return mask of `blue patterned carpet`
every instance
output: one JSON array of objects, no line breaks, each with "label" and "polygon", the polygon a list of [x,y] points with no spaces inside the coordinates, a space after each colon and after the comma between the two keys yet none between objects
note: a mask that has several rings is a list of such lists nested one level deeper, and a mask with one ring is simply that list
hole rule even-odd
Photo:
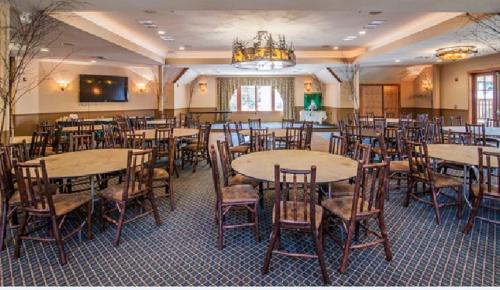
[{"label": "blue patterned carpet", "polygon": [[[185,286],[199,285],[212,286],[226,286],[322,285],[317,261],[273,256],[269,275],[262,275],[260,271],[271,228],[270,224],[272,191],[266,194],[265,208],[261,213],[261,228],[262,242],[256,243],[252,229],[226,230],[225,247],[222,251],[217,250],[213,210],[215,198],[209,168],[204,165],[195,175],[188,170],[181,172],[181,178],[175,180],[178,203],[175,212],[170,212],[166,199],[160,199],[162,226],[155,226],[152,218],[148,217],[125,226],[119,248],[111,246],[115,231],[111,226],[104,232],[100,232],[96,225],[94,239],[90,241],[75,238],[66,242],[68,265],[59,266],[55,245],[25,242],[20,260],[13,259],[12,240],[7,250],[1,253],[0,285],[5,286],[47,286],[62,285],[85,286],[123,286],[127,285],[146,286],[168,285]],[[365,250],[353,251],[347,273],[341,275],[337,272],[341,255],[340,249],[330,238],[326,238],[326,260],[329,273],[334,285],[418,286],[459,285],[496,286],[500,285],[500,227],[485,222],[477,221],[471,234],[465,237],[461,232],[466,220],[457,220],[453,209],[443,209],[443,225],[435,225],[433,209],[415,201],[407,208],[401,207],[403,193],[394,190],[386,206],[386,220],[394,257],[392,262],[385,261],[382,246]],[[283,240],[284,247],[291,249],[307,249],[313,252],[310,239],[290,232]],[[490,211],[484,213],[498,219],[499,213]],[[247,218],[243,212],[240,217]]]}]

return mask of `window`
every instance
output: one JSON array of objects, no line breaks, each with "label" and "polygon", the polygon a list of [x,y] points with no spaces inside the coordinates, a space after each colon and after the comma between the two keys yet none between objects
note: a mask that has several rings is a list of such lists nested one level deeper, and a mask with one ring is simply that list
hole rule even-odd
[{"label": "window", "polygon": [[486,123],[486,119],[494,119],[496,114],[496,101],[494,98],[494,78],[493,74],[486,74],[482,75],[477,75],[475,79],[476,111],[476,118],[478,123]]},{"label": "window", "polygon": [[234,92],[229,101],[229,107],[231,111],[235,112],[239,111],[244,112],[254,112],[258,111],[262,112],[283,111],[283,101],[281,96],[278,91],[271,86],[242,86]]}]

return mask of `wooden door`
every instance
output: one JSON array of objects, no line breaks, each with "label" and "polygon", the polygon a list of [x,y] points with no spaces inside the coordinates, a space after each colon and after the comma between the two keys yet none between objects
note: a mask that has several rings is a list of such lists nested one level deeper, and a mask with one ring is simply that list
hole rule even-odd
[{"label": "wooden door", "polygon": [[384,114],[385,116],[389,116],[394,118],[399,117],[399,110],[400,106],[399,99],[399,86],[397,85],[383,85],[383,108]]},{"label": "wooden door", "polygon": [[375,116],[383,116],[383,87],[380,85],[362,85],[360,92],[360,114],[364,115],[372,112]]}]

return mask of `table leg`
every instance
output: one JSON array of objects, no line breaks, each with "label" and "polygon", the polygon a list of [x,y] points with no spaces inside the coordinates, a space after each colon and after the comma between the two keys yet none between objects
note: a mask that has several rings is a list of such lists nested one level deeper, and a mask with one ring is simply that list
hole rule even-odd
[{"label": "table leg", "polygon": [[463,196],[465,201],[469,207],[470,208],[472,208],[472,206],[467,196],[468,180],[469,179],[468,172],[469,167],[468,165],[464,165],[464,169],[463,192]]},{"label": "table leg", "polygon": [[90,176],[91,190],[91,199],[92,203],[91,206],[92,206],[91,208],[92,214],[94,211],[95,193],[95,180],[93,175]]},{"label": "table leg", "polygon": [[332,192],[331,183],[328,183],[328,198],[331,199],[332,197]]}]

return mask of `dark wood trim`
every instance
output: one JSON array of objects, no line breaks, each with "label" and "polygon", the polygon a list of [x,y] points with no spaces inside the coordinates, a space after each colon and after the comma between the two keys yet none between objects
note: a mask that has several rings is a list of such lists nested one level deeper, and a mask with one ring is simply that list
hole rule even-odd
[{"label": "dark wood trim", "polygon": [[336,73],[331,68],[327,67],[327,69],[332,75],[339,83],[342,83],[342,81]]},{"label": "dark wood trim", "polygon": [[190,69],[188,68],[182,68],[182,69],[179,73],[175,78],[173,81],[173,83],[177,83],[177,81]]},{"label": "dark wood trim", "polygon": [[398,89],[398,95],[397,118],[401,113],[401,88],[400,84],[394,83],[369,83],[365,84],[360,84],[359,93],[360,91],[360,107],[362,107],[361,105],[362,101],[361,97],[362,87],[365,86],[381,86],[382,88],[382,113],[385,117],[385,112],[384,103],[385,99],[384,90],[384,86],[396,86]]}]

